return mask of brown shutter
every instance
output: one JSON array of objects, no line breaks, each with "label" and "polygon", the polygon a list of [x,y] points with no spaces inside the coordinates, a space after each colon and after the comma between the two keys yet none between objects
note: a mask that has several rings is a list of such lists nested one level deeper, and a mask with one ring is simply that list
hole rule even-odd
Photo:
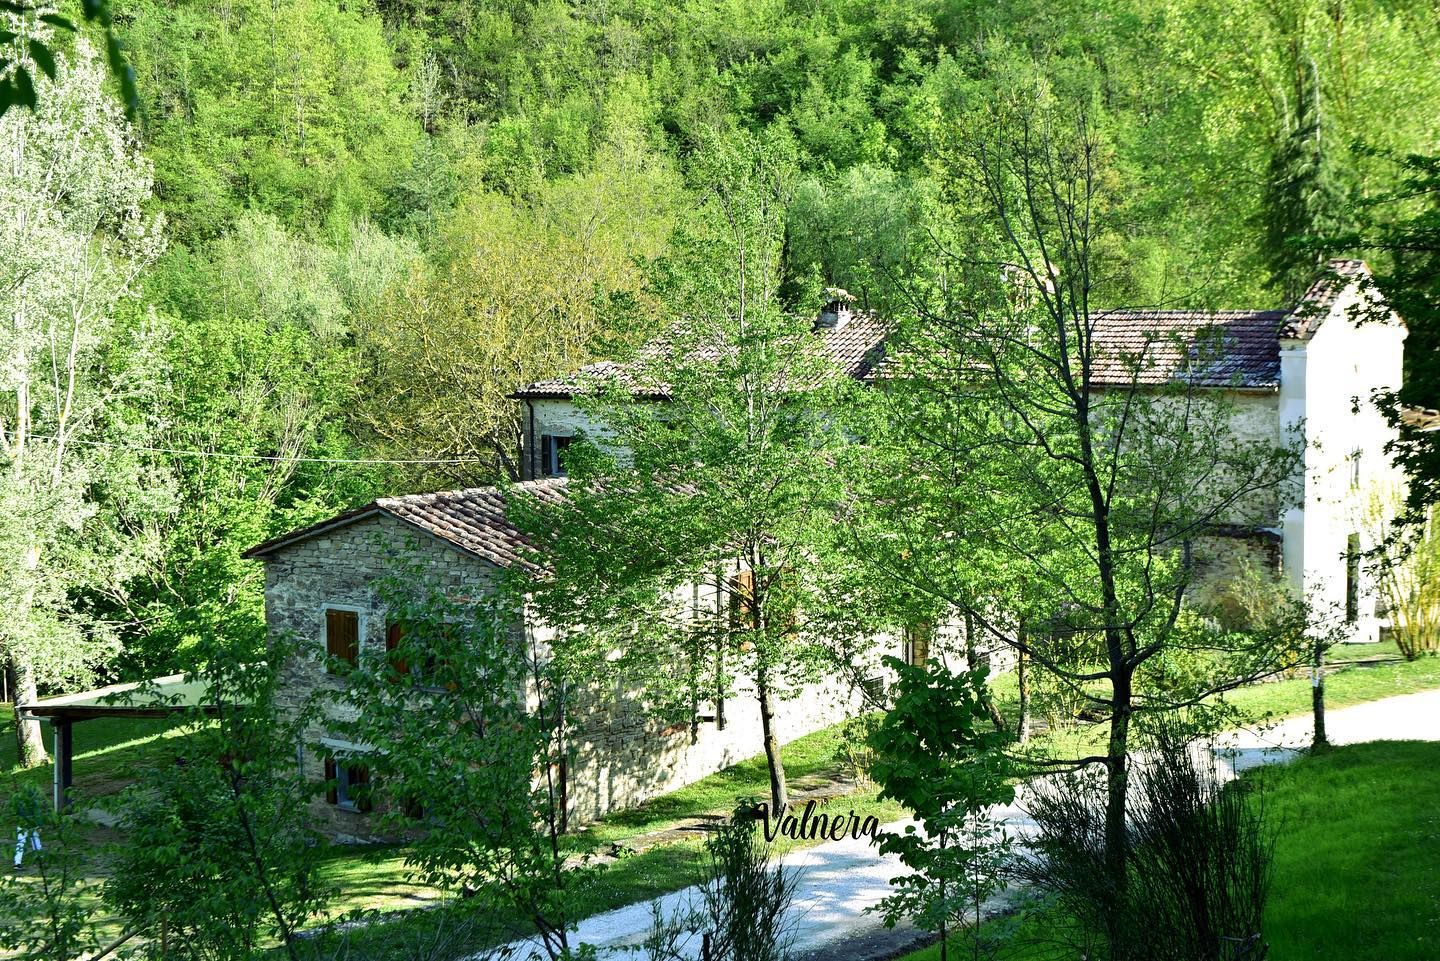
[{"label": "brown shutter", "polygon": [[393,653],[399,648],[405,633],[403,625],[398,622],[387,625],[385,645],[386,649],[394,675],[394,679],[399,680],[405,677],[409,673],[407,664],[404,658]]},{"label": "brown shutter", "polygon": [[332,758],[326,758],[324,762],[324,769],[327,785],[326,790],[327,802],[333,805],[338,804],[338,794],[336,761]]},{"label": "brown shutter", "polygon": [[359,616],[356,612],[331,609],[326,609],[326,633],[327,655],[344,661],[353,666],[358,663],[359,645]]},{"label": "brown shutter", "polygon": [[732,577],[730,583],[730,622],[732,629],[756,629],[755,590],[755,579],[754,572],[750,570],[740,570]]}]

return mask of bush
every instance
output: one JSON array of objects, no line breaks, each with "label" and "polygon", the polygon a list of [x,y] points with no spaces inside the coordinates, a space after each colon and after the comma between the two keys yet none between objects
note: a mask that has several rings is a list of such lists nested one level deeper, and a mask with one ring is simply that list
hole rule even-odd
[{"label": "bush", "polygon": [[1039,892],[1050,895],[1075,923],[1074,942],[1090,956],[1108,957],[1112,961],[1259,961],[1267,952],[1261,937],[1263,909],[1270,884],[1273,840],[1259,799],[1250,797],[1250,785],[1221,785],[1211,765],[1198,762],[1199,749],[1166,734],[1131,772],[1137,789],[1132,795],[1123,890],[1115,890],[1106,867],[1104,779],[1091,772],[1052,779],[1037,786],[1030,809],[1039,829],[1034,856],[1021,871]]}]

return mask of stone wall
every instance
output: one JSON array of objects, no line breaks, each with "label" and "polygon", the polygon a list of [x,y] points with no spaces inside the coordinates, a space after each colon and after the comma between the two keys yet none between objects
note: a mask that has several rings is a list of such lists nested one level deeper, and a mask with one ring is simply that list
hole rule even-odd
[{"label": "stone wall", "polygon": [[[378,595],[380,581],[396,572],[417,567],[430,584],[470,595],[494,583],[498,569],[380,512],[278,550],[266,559],[267,625],[272,636],[291,635],[300,643],[302,656],[285,665],[281,705],[293,709],[318,690],[342,691],[344,681],[325,672],[324,610],[330,606],[359,612],[362,651],[383,652],[387,616]],[[761,752],[760,715],[753,687],[742,683],[723,700],[723,728],[715,701],[701,705],[701,723],[670,725],[649,715],[639,692],[620,684],[591,690],[574,701],[586,705],[573,719],[575,731],[567,780],[571,817],[585,822],[679,788]],[[862,699],[848,683],[840,679],[781,691],[775,729],[785,743],[839,721],[861,709]],[[323,829],[339,840],[377,840],[373,816],[328,804],[317,800],[314,811]],[[296,745],[306,776],[319,781],[326,775],[321,757]],[[352,747],[333,737],[322,721],[307,732],[307,740],[342,750]]]},{"label": "stone wall", "polygon": [[[360,612],[361,651],[383,652],[387,616],[379,597],[379,583],[385,578],[416,565],[433,584],[446,590],[473,589],[493,583],[497,571],[492,565],[457,550],[388,515],[379,513],[280,549],[266,560],[266,616],[271,637],[290,636],[299,644],[301,656],[285,665],[280,705],[297,710],[315,691],[342,691],[344,680],[325,672],[325,608],[336,607]],[[369,839],[375,836],[372,816],[326,804],[323,799],[315,803],[315,813],[323,829],[340,840]],[[319,780],[325,777],[324,763],[318,755],[297,745],[306,777]],[[343,746],[321,722],[307,731],[307,740]]]}]

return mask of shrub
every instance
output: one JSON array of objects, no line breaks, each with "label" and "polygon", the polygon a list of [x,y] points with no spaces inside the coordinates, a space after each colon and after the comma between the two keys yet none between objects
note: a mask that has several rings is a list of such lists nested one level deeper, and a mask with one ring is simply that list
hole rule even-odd
[{"label": "shrub", "polygon": [[1090,772],[1047,780],[1036,787],[1030,809],[1039,829],[1034,855],[1020,871],[1040,892],[1050,895],[1074,922],[1077,946],[1115,961],[1257,961],[1267,953],[1261,937],[1263,909],[1270,885],[1273,837],[1265,822],[1263,804],[1238,783],[1222,787],[1211,765],[1199,763],[1198,749],[1173,736],[1161,735],[1142,762],[1135,765],[1123,889],[1117,890],[1106,867],[1104,779]]}]

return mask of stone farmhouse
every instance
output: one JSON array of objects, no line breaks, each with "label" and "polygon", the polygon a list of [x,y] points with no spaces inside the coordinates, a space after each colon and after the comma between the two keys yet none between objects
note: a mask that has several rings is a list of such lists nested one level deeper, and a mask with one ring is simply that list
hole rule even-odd
[{"label": "stone farmhouse", "polygon": [[[1159,385],[1174,377],[1202,334],[1208,343],[1205,366],[1185,365],[1194,386],[1225,392],[1233,403],[1235,440],[1299,433],[1306,443],[1301,497],[1290,507],[1276,502],[1273,523],[1257,528],[1218,530],[1195,550],[1203,583],[1220,582],[1241,563],[1258,562],[1286,579],[1294,590],[1342,610],[1354,640],[1374,640],[1384,619],[1358,559],[1367,545],[1354,520],[1366,485],[1392,475],[1384,447],[1394,434],[1370,400],[1372,393],[1399,388],[1405,328],[1378,300],[1363,263],[1343,260],[1292,310],[1202,312],[1174,310],[1114,311],[1097,318],[1097,337],[1112,362],[1098,368],[1097,390]],[[513,485],[384,498],[256,546],[245,555],[265,562],[266,619],[272,636],[293,635],[313,645],[315,653],[354,658],[361,649],[383,650],[392,633],[374,585],[402,565],[422,568],[435,585],[473,596],[493,584],[504,569],[527,562],[521,534],[506,517],[507,499],[517,492],[547,498],[563,497],[566,447],[580,434],[602,432],[574,402],[587,376],[626,376],[625,365],[600,362],[566,377],[527,385],[514,393],[523,417],[523,480]],[[699,707],[693,723],[668,726],[645,715],[622,691],[583,720],[566,776],[571,817],[581,822],[641,803],[758,753],[760,720],[755,697],[743,689]],[[851,377],[869,381],[883,360],[886,331],[881,321],[837,303],[823,311],[813,330],[830,356]],[[307,774],[336,782],[321,813],[334,836],[371,837],[370,818],[346,791],[368,777],[362,761],[345,762],[346,752],[361,752],[317,728],[313,738],[335,752],[338,764],[302,752]],[[834,682],[794,691],[780,701],[777,725],[785,742],[830,725],[862,708],[860,691]],[[287,665],[286,688],[295,701],[317,688],[344,684],[313,658]],[[937,637],[878,639],[885,650],[914,661],[947,644],[943,631]],[[700,584],[692,592],[696,611],[716,612],[723,596],[717,586]],[[517,622],[514,635],[544,640],[545,625]],[[663,393],[636,387],[637,397],[663,403]],[[1123,356],[1148,358],[1138,378]]]}]

